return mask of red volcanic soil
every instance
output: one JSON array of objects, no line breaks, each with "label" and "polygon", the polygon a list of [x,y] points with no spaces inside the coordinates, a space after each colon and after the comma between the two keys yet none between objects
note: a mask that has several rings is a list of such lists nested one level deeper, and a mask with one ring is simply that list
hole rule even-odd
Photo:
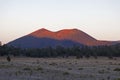
[{"label": "red volcanic soil", "polygon": [[104,45],[108,45],[112,42],[105,41],[101,41],[97,40],[84,32],[77,29],[66,29],[55,32],[50,31],[46,29],[42,28],[43,29],[40,29],[30,34],[29,35],[40,38],[50,38],[58,40],[70,40],[76,42],[82,43],[82,44],[90,46]]}]

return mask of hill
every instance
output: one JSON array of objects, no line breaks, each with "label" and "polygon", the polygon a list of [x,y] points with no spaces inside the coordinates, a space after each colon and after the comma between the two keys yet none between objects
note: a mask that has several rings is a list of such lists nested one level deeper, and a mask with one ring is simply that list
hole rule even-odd
[{"label": "hill", "polygon": [[96,39],[82,31],[77,29],[64,29],[59,31],[53,32],[46,29],[42,28],[27,35],[17,39],[8,43],[8,45],[10,45],[23,48],[36,48],[51,47],[49,46],[53,47],[60,46],[66,47],[79,46],[87,45],[85,46],[97,46],[106,45],[110,45],[118,43],[119,42],[105,41],[101,41]]}]

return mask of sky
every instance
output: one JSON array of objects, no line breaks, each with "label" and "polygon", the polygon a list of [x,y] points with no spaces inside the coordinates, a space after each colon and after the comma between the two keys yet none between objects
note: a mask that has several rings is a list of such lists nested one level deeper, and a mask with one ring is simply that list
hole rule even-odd
[{"label": "sky", "polygon": [[71,29],[76,28],[85,32],[95,38],[99,40],[108,40],[113,41],[120,40],[120,0],[0,0],[0,42],[1,40],[3,44],[7,43],[22,36],[26,35],[38,29],[45,28],[52,31],[57,31],[63,29]]}]

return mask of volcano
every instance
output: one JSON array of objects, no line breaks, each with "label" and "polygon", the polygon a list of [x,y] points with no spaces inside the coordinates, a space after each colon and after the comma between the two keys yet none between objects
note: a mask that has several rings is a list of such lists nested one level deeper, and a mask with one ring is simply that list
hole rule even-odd
[{"label": "volcano", "polygon": [[30,35],[29,33],[29,35],[40,38],[49,38],[59,40],[70,40],[74,42],[75,42],[89,46],[93,46],[104,45],[109,45],[112,43],[109,41],[101,41],[97,40],[91,36],[80,30],[76,29],[66,29],[55,32],[50,31],[46,29],[42,28],[42,29],[36,31],[31,33]]},{"label": "volcano", "polygon": [[36,48],[51,47],[49,46],[53,47],[60,46],[66,47],[77,46],[84,46],[82,45],[91,46],[97,46],[106,45],[110,45],[113,43],[109,41],[100,41],[96,39],[84,32],[80,30],[76,29],[64,29],[59,31],[53,32],[46,29],[42,28],[27,35],[17,39],[8,43],[8,45],[11,45],[16,47],[27,48]]}]

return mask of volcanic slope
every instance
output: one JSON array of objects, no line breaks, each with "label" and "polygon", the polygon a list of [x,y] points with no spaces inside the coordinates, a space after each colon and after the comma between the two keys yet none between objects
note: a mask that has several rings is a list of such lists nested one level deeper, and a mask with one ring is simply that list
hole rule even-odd
[{"label": "volcanic slope", "polygon": [[25,48],[38,48],[51,47],[49,46],[53,47],[60,46],[66,47],[79,46],[87,45],[88,46],[96,46],[105,45],[109,45],[112,43],[108,41],[101,41],[97,40],[84,32],[77,29],[64,29],[59,31],[53,32],[46,29],[42,28],[27,35],[17,39],[8,43],[8,45],[11,45],[16,47]]}]

